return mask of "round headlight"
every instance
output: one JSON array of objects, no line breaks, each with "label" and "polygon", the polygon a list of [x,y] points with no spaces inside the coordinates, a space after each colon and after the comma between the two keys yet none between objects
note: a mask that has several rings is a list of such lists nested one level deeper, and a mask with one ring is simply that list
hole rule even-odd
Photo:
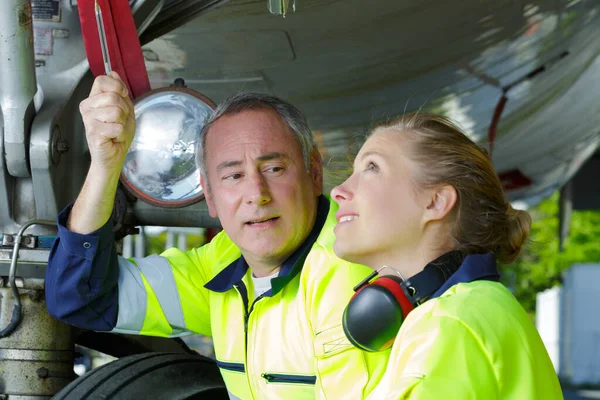
[{"label": "round headlight", "polygon": [[212,101],[198,92],[182,87],[173,86],[152,91],[135,100],[136,133],[127,155],[121,175],[121,181],[137,198],[154,205],[162,207],[184,207],[199,201],[204,197],[200,181],[200,173],[196,165],[195,156],[200,133],[206,118],[216,106]]}]

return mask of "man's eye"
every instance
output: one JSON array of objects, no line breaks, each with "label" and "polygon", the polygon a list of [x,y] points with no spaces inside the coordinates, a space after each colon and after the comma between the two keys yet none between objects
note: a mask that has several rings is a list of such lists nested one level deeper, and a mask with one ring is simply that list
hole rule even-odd
[{"label": "man's eye", "polygon": [[241,178],[242,176],[243,175],[239,173],[236,173],[228,175],[223,178],[225,180],[236,180]]},{"label": "man's eye", "polygon": [[272,166],[274,167],[270,167],[265,170],[267,172],[273,173],[277,173],[282,171],[285,169],[281,166]]}]

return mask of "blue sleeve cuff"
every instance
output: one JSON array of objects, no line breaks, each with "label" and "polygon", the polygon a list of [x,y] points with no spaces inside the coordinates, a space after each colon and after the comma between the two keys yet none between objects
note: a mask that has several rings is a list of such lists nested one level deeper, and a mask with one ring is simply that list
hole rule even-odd
[{"label": "blue sleeve cuff", "polygon": [[73,203],[71,203],[61,211],[57,218],[58,228],[58,235],[60,238],[60,242],[65,251],[71,254],[79,256],[88,260],[92,260],[98,251],[102,251],[114,245],[114,238],[112,222],[110,219],[107,223],[97,230],[87,234],[81,234],[70,231],[66,227],[68,218],[72,209]]}]

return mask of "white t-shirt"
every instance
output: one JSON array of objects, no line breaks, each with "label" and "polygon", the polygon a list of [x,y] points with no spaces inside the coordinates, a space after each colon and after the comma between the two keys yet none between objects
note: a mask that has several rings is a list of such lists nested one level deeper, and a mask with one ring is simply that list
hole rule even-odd
[{"label": "white t-shirt", "polygon": [[277,277],[280,271],[278,271],[268,276],[257,278],[252,273],[251,277],[254,285],[254,293],[255,299],[270,289],[271,289],[271,279]]}]

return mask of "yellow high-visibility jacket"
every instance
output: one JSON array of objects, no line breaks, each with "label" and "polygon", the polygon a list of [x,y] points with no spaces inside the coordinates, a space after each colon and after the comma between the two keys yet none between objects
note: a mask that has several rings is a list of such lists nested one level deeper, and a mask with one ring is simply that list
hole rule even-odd
[{"label": "yellow high-visibility jacket", "polygon": [[403,324],[395,340],[386,373],[377,387],[369,396],[368,400],[395,400],[399,399],[422,400],[428,399],[551,400],[563,398],[558,379],[542,341],[530,318],[513,296],[501,283],[482,280],[453,285],[439,297],[429,300],[411,312]]},{"label": "yellow high-visibility jacket", "polygon": [[282,266],[279,277],[272,279],[272,289],[254,301],[251,273],[239,250],[223,231],[206,246],[186,252],[171,248],[162,255],[130,260],[120,259],[119,306],[117,325],[113,331],[159,336],[180,336],[192,333],[200,333],[212,337],[217,361],[229,391],[241,399],[362,399],[373,389],[385,371],[389,351],[369,354],[354,348],[346,338],[341,324],[343,311],[353,293],[353,287],[372,271],[367,267],[345,262],[334,255],[333,250],[336,205],[321,196],[316,227],[302,247]]}]

